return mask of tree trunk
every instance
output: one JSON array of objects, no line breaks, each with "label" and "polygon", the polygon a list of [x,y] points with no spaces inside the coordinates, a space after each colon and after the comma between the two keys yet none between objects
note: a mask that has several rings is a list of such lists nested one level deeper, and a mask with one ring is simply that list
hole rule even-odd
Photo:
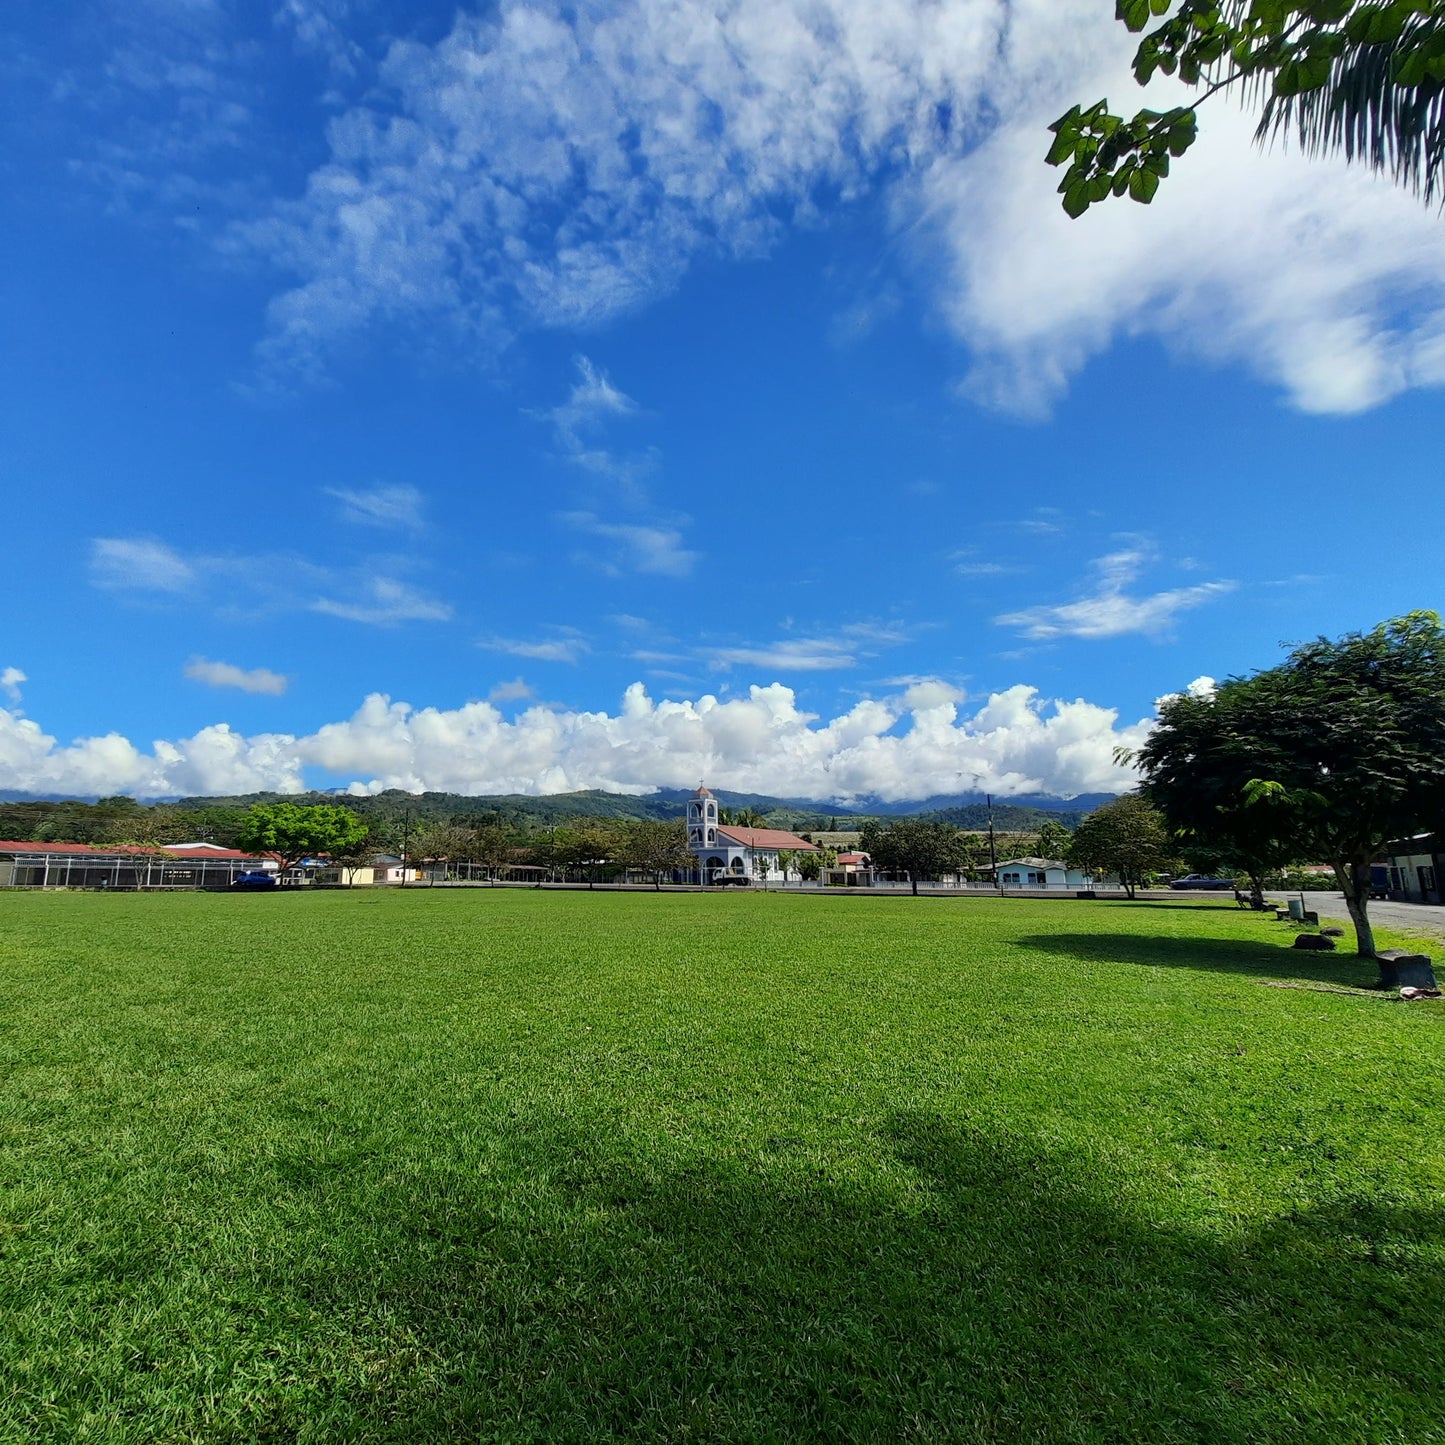
[{"label": "tree trunk", "polygon": [[1251,907],[1256,910],[1263,910],[1265,906],[1263,886],[1263,874],[1251,872],[1248,875],[1250,883],[1250,899]]},{"label": "tree trunk", "polygon": [[1334,871],[1343,893],[1347,909],[1355,930],[1359,957],[1372,958],[1376,955],[1372,928],[1368,916],[1368,906],[1371,882],[1369,861],[1353,861],[1333,864]]},{"label": "tree trunk", "polygon": [[918,882],[916,874],[910,871],[909,876],[912,888],[912,896],[918,897]]}]

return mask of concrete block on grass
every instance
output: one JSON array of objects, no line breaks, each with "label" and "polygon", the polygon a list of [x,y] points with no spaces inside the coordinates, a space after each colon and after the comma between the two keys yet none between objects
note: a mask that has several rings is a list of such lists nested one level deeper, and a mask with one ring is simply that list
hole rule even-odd
[{"label": "concrete block on grass", "polygon": [[1397,949],[1380,951],[1376,956],[1379,967],[1378,987],[1389,989],[1408,987],[1432,989],[1438,987],[1429,956]]}]

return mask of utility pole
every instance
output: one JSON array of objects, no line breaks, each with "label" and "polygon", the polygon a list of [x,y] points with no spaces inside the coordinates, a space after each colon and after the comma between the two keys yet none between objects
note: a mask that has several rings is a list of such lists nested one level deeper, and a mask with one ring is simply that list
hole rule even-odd
[{"label": "utility pole", "polygon": [[986,798],[991,871],[995,887],[999,886],[995,836],[991,794],[986,793]]},{"label": "utility pole", "polygon": [[408,883],[409,828],[410,812],[409,807],[404,809],[404,819],[402,853],[402,886],[406,887]]}]

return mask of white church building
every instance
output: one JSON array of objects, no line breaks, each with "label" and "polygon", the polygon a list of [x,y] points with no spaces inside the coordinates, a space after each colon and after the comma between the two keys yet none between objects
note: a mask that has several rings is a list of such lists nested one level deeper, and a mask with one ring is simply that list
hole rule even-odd
[{"label": "white church building", "polygon": [[798,879],[796,870],[785,870],[781,854],[820,851],[815,845],[786,830],[747,827],[720,823],[718,801],[708,788],[701,785],[691,797],[687,811],[687,846],[696,861],[700,881],[711,884],[727,880],[745,879],[767,882],[782,882]]}]

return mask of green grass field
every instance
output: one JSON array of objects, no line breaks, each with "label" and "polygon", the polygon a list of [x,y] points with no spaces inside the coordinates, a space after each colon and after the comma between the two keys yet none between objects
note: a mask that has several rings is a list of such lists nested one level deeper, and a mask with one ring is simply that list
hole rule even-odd
[{"label": "green grass field", "polygon": [[0,895],[0,1441],[1399,1441],[1445,1441],[1445,1009],[1323,989],[1369,981],[1358,959],[1290,953],[1284,926],[1216,905],[424,890],[243,896]]}]

